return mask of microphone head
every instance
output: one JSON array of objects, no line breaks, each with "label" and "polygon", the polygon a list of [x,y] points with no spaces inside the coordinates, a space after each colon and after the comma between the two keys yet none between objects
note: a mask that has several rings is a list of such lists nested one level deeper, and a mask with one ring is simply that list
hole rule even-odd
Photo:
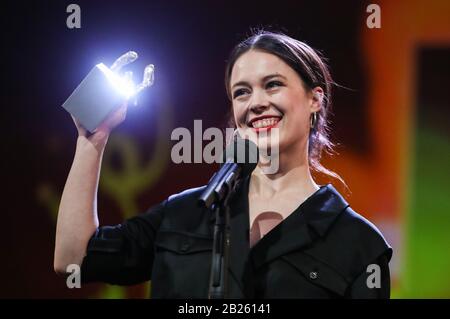
[{"label": "microphone head", "polygon": [[251,174],[251,172],[255,169],[259,159],[259,153],[258,148],[255,143],[247,139],[242,139],[239,135],[235,135],[233,142],[228,145],[224,152],[223,157],[223,162],[232,162],[238,164],[241,168],[241,177],[245,177]]}]

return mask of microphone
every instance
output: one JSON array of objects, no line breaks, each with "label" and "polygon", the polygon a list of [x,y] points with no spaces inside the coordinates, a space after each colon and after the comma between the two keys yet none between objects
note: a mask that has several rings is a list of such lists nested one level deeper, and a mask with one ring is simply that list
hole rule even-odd
[{"label": "microphone", "polygon": [[224,162],[219,170],[213,175],[198,201],[200,206],[210,209],[215,204],[223,202],[228,196],[234,188],[239,180],[250,175],[257,165],[259,156],[257,146],[251,141],[247,139],[242,139],[239,135],[235,135],[233,142],[226,148],[222,158]]}]

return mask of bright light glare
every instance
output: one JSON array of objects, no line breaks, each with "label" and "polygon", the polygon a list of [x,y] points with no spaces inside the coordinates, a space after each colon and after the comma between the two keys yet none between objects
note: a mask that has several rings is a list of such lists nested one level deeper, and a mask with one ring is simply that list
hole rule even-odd
[{"label": "bright light glare", "polygon": [[116,90],[118,92],[122,95],[127,99],[131,98],[131,97],[137,93],[136,88],[132,81],[128,80],[124,77],[122,77],[115,73],[102,63],[96,65],[105,75],[110,82]]}]

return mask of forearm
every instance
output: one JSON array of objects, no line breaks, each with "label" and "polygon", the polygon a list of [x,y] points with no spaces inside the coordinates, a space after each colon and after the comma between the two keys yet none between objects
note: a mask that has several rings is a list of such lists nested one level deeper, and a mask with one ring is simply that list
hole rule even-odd
[{"label": "forearm", "polygon": [[64,273],[68,264],[80,264],[85,254],[87,245],[89,240],[99,225],[97,211],[97,192],[102,158],[107,139],[106,135],[102,136],[96,136],[94,140],[89,140],[83,136],[78,137],[74,160],[71,168],[63,191],[58,214],[55,244],[55,250],[54,269],[59,273]]}]

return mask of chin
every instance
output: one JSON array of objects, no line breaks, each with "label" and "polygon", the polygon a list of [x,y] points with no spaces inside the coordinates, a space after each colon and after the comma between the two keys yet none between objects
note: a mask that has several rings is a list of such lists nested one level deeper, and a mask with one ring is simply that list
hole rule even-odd
[{"label": "chin", "polygon": [[264,155],[271,156],[280,152],[280,144],[278,143],[269,143],[271,142],[266,143],[265,141],[259,141],[257,144],[259,152],[260,155]]}]

